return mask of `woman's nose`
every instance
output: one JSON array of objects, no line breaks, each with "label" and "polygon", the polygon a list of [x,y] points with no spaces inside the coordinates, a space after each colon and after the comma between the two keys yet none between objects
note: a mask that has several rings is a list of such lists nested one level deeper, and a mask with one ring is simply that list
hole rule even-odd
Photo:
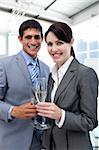
[{"label": "woman's nose", "polygon": [[53,51],[57,51],[58,47],[57,45],[53,45],[52,48]]}]

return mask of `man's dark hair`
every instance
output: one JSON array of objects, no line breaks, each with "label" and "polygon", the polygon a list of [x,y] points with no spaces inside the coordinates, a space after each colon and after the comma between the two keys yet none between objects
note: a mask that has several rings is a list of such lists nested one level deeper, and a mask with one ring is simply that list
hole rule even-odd
[{"label": "man's dark hair", "polygon": [[43,34],[42,27],[39,22],[35,21],[37,20],[29,19],[31,20],[27,20],[23,22],[20,26],[19,30],[19,34],[21,37],[22,39],[25,29],[26,31],[29,27],[30,29],[33,28],[39,30],[41,34],[41,38],[43,38]]}]

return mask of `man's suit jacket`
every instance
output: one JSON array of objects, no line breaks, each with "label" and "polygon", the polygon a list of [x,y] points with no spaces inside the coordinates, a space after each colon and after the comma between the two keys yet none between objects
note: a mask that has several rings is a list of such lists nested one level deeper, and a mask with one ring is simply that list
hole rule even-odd
[{"label": "man's suit jacket", "polygon": [[[31,98],[33,93],[32,88],[32,83],[29,71],[21,53],[16,54],[18,55],[8,57],[0,60],[0,150],[29,150],[30,145],[31,143],[33,132],[32,119],[18,119],[16,118],[9,122],[8,117],[8,111],[11,105],[14,106],[14,105],[17,106],[27,102],[30,101]],[[39,60],[40,70],[40,75],[45,77],[48,78],[49,72],[49,67]]]},{"label": "man's suit jacket", "polygon": [[[94,129],[97,125],[97,106],[98,86],[98,80],[96,74],[92,69],[80,64],[75,58],[70,65],[61,82],[56,92],[54,102],[55,103],[61,108],[65,110],[66,112],[65,120],[63,126],[59,128],[54,124],[50,130],[45,131],[43,138],[43,145],[46,150],[92,150],[92,146],[90,141],[89,132],[90,130]],[[53,81],[51,76],[49,76],[49,85],[48,96],[47,100],[50,100],[50,95],[52,88]]]}]

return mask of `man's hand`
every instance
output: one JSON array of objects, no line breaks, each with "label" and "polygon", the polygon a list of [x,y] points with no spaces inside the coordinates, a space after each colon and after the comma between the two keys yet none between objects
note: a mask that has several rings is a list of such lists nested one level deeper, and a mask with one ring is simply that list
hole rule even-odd
[{"label": "man's hand", "polygon": [[23,104],[19,106],[14,106],[13,110],[12,108],[11,116],[15,117],[16,118],[24,119],[28,119],[32,118],[37,115],[37,111],[35,105],[32,104],[32,102],[28,102],[28,103]]}]

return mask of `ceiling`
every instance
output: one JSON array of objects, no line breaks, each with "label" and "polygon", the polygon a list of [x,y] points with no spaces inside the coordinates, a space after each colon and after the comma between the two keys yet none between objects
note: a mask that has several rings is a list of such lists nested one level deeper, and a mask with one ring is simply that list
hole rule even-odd
[{"label": "ceiling", "polygon": [[[16,15],[27,16],[32,17],[37,19],[41,19],[51,21],[56,21],[63,20],[72,24],[72,23],[77,22],[77,19],[79,20],[85,16],[86,20],[89,16],[89,14],[91,18],[92,17],[98,14],[99,14],[99,0],[0,0],[0,10],[15,14]],[[82,13],[84,15],[81,17]],[[77,18],[76,21],[75,18]],[[79,16],[80,14],[80,18]]]}]

